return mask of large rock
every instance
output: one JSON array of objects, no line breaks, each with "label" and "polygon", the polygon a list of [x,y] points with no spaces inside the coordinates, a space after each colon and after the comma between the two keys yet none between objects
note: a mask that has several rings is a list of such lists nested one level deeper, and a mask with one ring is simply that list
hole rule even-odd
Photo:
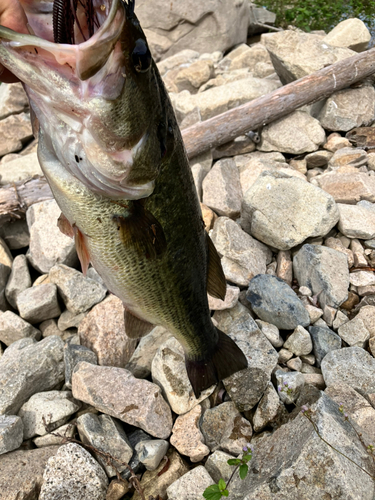
[{"label": "large rock", "polygon": [[336,204],[331,196],[320,189],[303,180],[276,172],[270,174],[265,171],[257,180],[249,190],[245,193],[242,204],[241,219],[241,224],[244,230],[263,242],[280,250],[287,250],[303,242],[306,238],[326,235],[333,226],[337,223],[339,216]]},{"label": "large rock", "polygon": [[294,274],[300,286],[306,286],[312,291],[314,295],[318,295],[318,300],[323,310],[326,305],[337,308],[348,298],[349,278],[349,273],[346,255],[341,252],[319,245],[315,245],[305,244],[294,257],[293,262]]},{"label": "large rock", "polygon": [[360,52],[366,49],[371,38],[371,35],[364,22],[357,18],[350,18],[341,22],[332,29],[323,39],[324,42],[336,47],[344,47]]},{"label": "large rock", "polygon": [[359,347],[350,347],[332,351],[326,355],[322,362],[321,369],[327,387],[339,383],[345,383],[364,396],[375,393],[375,359],[366,351]]},{"label": "large rock", "polygon": [[198,405],[184,415],[178,416],[174,424],[170,441],[171,445],[175,447],[180,453],[189,457],[192,462],[200,462],[210,451],[204,442],[204,438],[199,427],[199,422],[202,412],[202,407]]},{"label": "large rock", "polygon": [[61,212],[55,200],[48,200],[29,206],[26,215],[27,221],[30,233],[30,244],[28,258],[33,267],[41,273],[48,273],[55,264],[60,263],[70,266],[74,266],[78,260],[73,240],[60,232],[57,226],[57,220]]},{"label": "large rock", "polygon": [[29,115],[25,113],[21,113],[16,115],[12,115],[0,121],[0,136],[2,139],[0,147],[0,157],[9,153],[16,152],[22,149],[25,143],[33,137],[31,124]]},{"label": "large rock", "polygon": [[14,313],[10,311],[0,312],[0,341],[1,341],[8,346],[16,341],[26,337],[30,337],[34,339],[39,340],[41,335],[40,331]]},{"label": "large rock", "polygon": [[305,33],[298,31],[287,30],[265,35],[260,38],[270,53],[271,59],[278,75],[281,81],[285,84],[293,81],[315,72],[325,67],[348,57],[355,55],[354,51],[344,48],[334,47],[324,42],[321,36]]},{"label": "large rock", "polygon": [[240,286],[247,286],[250,280],[256,275],[260,273],[265,273],[266,269],[266,265],[270,263],[272,258],[272,253],[266,246],[253,238],[242,230],[237,223],[226,217],[219,217],[215,223],[211,237],[219,254],[222,258],[221,262],[226,279]]},{"label": "large rock", "polygon": [[43,475],[43,482],[40,494],[39,500],[60,500],[64,498],[69,498],[69,500],[105,500],[106,493],[108,486],[108,480],[106,475],[102,468],[92,457],[90,453],[76,443],[70,443],[60,447],[56,455],[49,459]]},{"label": "large rock", "polygon": [[375,202],[375,177],[371,176],[366,172],[358,172],[354,167],[349,173],[346,169],[343,171],[335,171],[327,172],[314,178],[312,183],[318,186],[333,197],[337,203],[350,204],[354,204],[362,200],[366,200],[371,202]]},{"label": "large rock", "polygon": [[[153,55],[158,60],[173,55],[187,47],[200,53],[211,52],[220,50],[224,52],[235,45],[246,41],[249,21],[249,4],[243,0],[236,1],[228,0],[221,2],[217,0],[211,0],[198,5],[194,2],[189,2],[178,0],[172,4],[161,3],[153,4],[145,0],[140,0],[137,6],[137,15],[144,30]],[[209,38],[206,33],[210,33]]]},{"label": "large rock", "polygon": [[19,340],[6,349],[5,353],[0,359],[0,414],[9,413],[7,414],[17,413],[21,406],[35,393],[50,390],[64,380],[63,341],[58,336],[51,336],[37,343],[29,338]]},{"label": "large rock", "polygon": [[363,500],[372,500],[375,490],[373,479],[345,457],[346,456],[374,475],[374,465],[355,431],[343,417],[336,403],[324,394],[311,408],[312,418],[322,437],[340,451],[341,455],[331,448],[320,438],[307,418],[301,414],[275,431],[272,435],[257,442],[252,459],[249,465],[249,473],[243,481],[237,476],[230,487],[232,500],[267,500],[284,499],[293,500],[325,498],[357,498]]},{"label": "large rock", "polygon": [[298,325],[307,326],[310,324],[310,320],[309,315],[303,304],[292,289],[281,279],[271,275],[265,274],[260,274],[253,278],[250,283],[246,296],[246,299],[250,302],[252,309],[260,319],[275,325],[281,329],[290,330],[295,329]]},{"label": "large rock", "polygon": [[136,379],[129,371],[121,368],[97,366],[81,361],[72,375],[72,384],[73,396],[77,399],[85,402],[105,413],[144,430],[153,436],[164,439],[168,437],[172,428],[172,421],[171,410],[163,398],[159,386],[148,381]]},{"label": "large rock", "polygon": [[18,294],[31,286],[31,279],[30,274],[28,268],[26,256],[23,254],[16,256],[12,264],[12,270],[7,283],[5,290],[5,294],[8,301],[12,306],[12,307],[16,309],[16,301]]},{"label": "large rock", "polygon": [[173,336],[160,346],[153,360],[151,369],[153,382],[162,388],[163,394],[168,401],[173,411],[179,415],[187,413],[189,411],[201,401],[207,398],[215,389],[215,385],[201,392],[199,398],[195,397],[194,392],[187,374],[185,363],[185,356],[183,347]]},{"label": "large rock", "polygon": [[47,283],[28,288],[21,292],[17,295],[16,304],[21,317],[32,324],[39,323],[43,321],[57,317],[61,314],[61,310],[58,301],[56,284]]},{"label": "large rock", "polygon": [[355,205],[337,204],[340,216],[338,227],[339,231],[344,235],[350,238],[356,238],[368,240],[375,238],[375,212],[361,205]]},{"label": "large rock", "polygon": [[335,93],[327,99],[323,107],[318,116],[321,126],[328,130],[341,131],[346,132],[356,127],[367,126],[372,123],[374,114],[375,96],[375,91],[373,87],[368,84],[356,89],[347,89],[339,91]]},{"label": "large rock", "polygon": [[50,446],[41,449],[19,450],[8,453],[0,458],[0,488],[2,500],[34,500],[38,499],[41,486],[43,479],[43,473],[48,459],[57,453],[58,446]]},{"label": "large rock", "polygon": [[11,115],[17,114],[24,111],[29,105],[27,96],[23,88],[21,83],[9,84],[3,83],[0,88],[0,120],[2,120],[8,116]]},{"label": "large rock", "polygon": [[5,185],[10,183],[19,181],[30,178],[36,175],[42,176],[43,174],[37,157],[37,153],[34,152],[13,160],[5,163],[1,165],[1,175],[0,184]]},{"label": "large rock", "polygon": [[324,144],[326,138],[324,130],[317,119],[302,111],[295,111],[286,116],[274,121],[263,128],[261,138],[261,142],[258,147],[262,151],[279,151],[284,153],[299,154],[316,151],[320,145]]},{"label": "large rock", "polygon": [[[23,440],[23,425],[22,420],[20,417],[13,415],[2,415],[0,418],[0,455],[7,453],[16,449],[22,444]],[[1,464],[1,457],[0,462]]]},{"label": "large rock", "polygon": [[205,468],[201,465],[191,470],[168,487],[167,490],[168,500],[191,500],[200,499],[203,497],[203,493],[207,487],[213,484],[213,480]]}]

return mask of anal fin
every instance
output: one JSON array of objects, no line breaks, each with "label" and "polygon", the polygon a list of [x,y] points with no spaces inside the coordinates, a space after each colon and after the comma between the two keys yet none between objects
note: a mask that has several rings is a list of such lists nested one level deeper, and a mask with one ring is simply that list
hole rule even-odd
[{"label": "anal fin", "polygon": [[125,332],[128,337],[132,339],[136,339],[144,336],[148,334],[154,327],[154,325],[146,321],[139,318],[132,313],[124,307]]},{"label": "anal fin", "polygon": [[207,292],[213,297],[223,300],[225,299],[226,291],[226,281],[224,273],[221,265],[221,261],[217,251],[211,239],[207,233],[206,233],[208,261],[207,264]]}]

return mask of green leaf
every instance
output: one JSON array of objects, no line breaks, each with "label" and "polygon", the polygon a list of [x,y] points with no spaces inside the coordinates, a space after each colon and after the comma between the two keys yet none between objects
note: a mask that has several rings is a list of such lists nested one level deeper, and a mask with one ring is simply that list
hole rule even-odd
[{"label": "green leaf", "polygon": [[214,484],[205,489],[203,496],[206,500],[220,500],[222,496],[222,494],[218,485],[216,484]]},{"label": "green leaf", "polygon": [[226,484],[224,480],[221,478],[218,483],[218,486],[220,490],[224,490],[226,488]]},{"label": "green leaf", "polygon": [[239,471],[239,475],[242,480],[247,476],[248,472],[248,466],[246,464],[242,464],[244,465],[241,465]]},{"label": "green leaf", "polygon": [[241,460],[239,459],[230,459],[226,462],[230,465],[235,465],[233,466],[239,465],[241,464]]},{"label": "green leaf", "polygon": [[226,489],[222,491],[222,495],[226,497],[230,496],[229,495],[229,493],[227,489]]}]

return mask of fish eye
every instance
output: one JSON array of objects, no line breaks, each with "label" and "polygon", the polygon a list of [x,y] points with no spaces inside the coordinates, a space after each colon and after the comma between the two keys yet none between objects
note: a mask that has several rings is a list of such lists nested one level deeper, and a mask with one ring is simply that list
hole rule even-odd
[{"label": "fish eye", "polygon": [[147,45],[143,39],[138,39],[135,44],[135,47],[132,53],[132,61],[137,72],[141,73],[145,72],[150,68],[151,62],[151,54]]}]

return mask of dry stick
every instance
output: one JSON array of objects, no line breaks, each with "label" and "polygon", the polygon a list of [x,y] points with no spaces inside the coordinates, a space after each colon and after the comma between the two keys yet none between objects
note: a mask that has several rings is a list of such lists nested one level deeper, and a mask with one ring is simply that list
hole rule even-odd
[{"label": "dry stick", "polygon": [[[284,116],[304,105],[323,99],[331,94],[367,77],[375,72],[375,48],[369,50],[338,62],[321,70],[282,87],[266,95],[200,123],[193,125],[182,132],[188,156],[191,158],[205,151],[226,143],[247,132],[253,130]],[[44,178],[40,178],[11,184],[0,189],[0,224],[23,217],[27,208],[34,203],[52,198],[52,194],[49,187]]]},{"label": "dry stick", "polygon": [[334,92],[345,88],[375,73],[375,47],[365,52],[357,54],[284,86],[268,94],[205,121],[196,124],[182,131],[184,141],[189,158],[221,145],[251,130],[255,130],[290,113],[301,106],[315,102],[327,97]]}]

